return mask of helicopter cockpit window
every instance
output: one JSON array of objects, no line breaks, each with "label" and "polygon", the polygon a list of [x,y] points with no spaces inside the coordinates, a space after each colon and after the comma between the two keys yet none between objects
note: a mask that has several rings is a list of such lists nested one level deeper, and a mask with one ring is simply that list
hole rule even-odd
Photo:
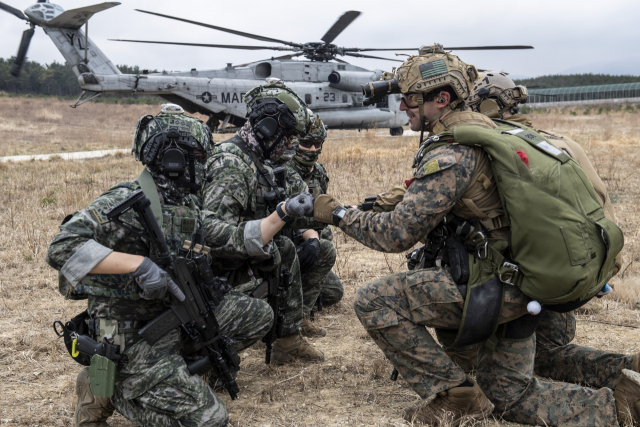
[{"label": "helicopter cockpit window", "polygon": [[307,104],[311,104],[312,102],[312,98],[311,94],[305,94],[305,103]]}]

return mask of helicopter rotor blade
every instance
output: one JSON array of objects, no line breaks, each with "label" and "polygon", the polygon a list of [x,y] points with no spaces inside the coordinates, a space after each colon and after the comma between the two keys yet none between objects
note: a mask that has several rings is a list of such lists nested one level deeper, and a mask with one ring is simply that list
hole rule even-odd
[{"label": "helicopter rotor blade", "polygon": [[356,57],[384,60],[398,62],[404,62],[401,60],[393,59],[380,57],[368,55],[361,54],[353,52],[345,52],[344,55]]},{"label": "helicopter rotor blade", "polygon": [[280,43],[291,46],[296,47],[302,47],[302,45],[297,43],[262,36],[238,31],[226,28],[199,22],[153,12],[138,9],[134,9],[137,11],[162,17],[192,24],[225,32],[245,37],[268,42],[273,42]]},{"label": "helicopter rotor blade", "polygon": [[335,38],[362,13],[358,11],[348,11],[343,14],[325,34],[321,39],[323,41],[328,44],[332,43]]},{"label": "helicopter rotor blade", "polygon": [[32,38],[35,32],[34,24],[31,24],[31,28],[24,31],[21,39],[17,55],[14,64],[13,64],[10,72],[13,77],[18,77],[20,73],[22,67],[26,58],[27,52]]},{"label": "helicopter rotor blade", "polygon": [[276,57],[272,57],[267,59],[260,60],[238,65],[234,65],[234,67],[244,67],[253,63],[254,63],[273,60],[284,60],[291,59],[295,57],[301,56],[305,53],[302,52],[301,52],[293,54]]},{"label": "helicopter rotor blade", "polygon": [[270,50],[287,51],[294,49],[290,47],[272,46],[258,46],[236,45],[207,44],[194,43],[178,42],[150,41],[140,40],[118,39],[108,39],[111,41],[128,42],[141,43],[162,44],[171,45],[194,46],[201,47],[222,48],[231,49],[254,50]]},{"label": "helicopter rotor blade", "polygon": [[[504,46],[487,46],[465,47],[444,47],[443,50],[509,50],[530,49],[534,49],[534,46],[514,45],[508,45]],[[389,48],[348,48],[344,50],[351,51],[351,50],[356,51],[404,51],[409,50],[418,51],[418,48],[395,48],[397,49]]]},{"label": "helicopter rotor blade", "polygon": [[350,66],[350,63],[346,61],[340,59],[336,57],[337,58],[333,58],[333,60],[335,60],[337,62],[345,64],[349,64]]},{"label": "helicopter rotor blade", "polygon": [[0,8],[8,13],[12,14],[17,17],[26,21],[30,20],[25,16],[23,12],[13,7],[6,4],[0,2]]}]

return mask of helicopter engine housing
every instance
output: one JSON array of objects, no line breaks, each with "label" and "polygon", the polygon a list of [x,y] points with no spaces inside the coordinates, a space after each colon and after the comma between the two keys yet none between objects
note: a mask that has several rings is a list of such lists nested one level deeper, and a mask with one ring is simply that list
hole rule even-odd
[{"label": "helicopter engine housing", "polygon": [[329,86],[340,90],[357,92],[361,91],[360,86],[369,82],[379,80],[382,75],[382,70],[377,70],[362,72],[364,71],[334,71],[328,76]]}]

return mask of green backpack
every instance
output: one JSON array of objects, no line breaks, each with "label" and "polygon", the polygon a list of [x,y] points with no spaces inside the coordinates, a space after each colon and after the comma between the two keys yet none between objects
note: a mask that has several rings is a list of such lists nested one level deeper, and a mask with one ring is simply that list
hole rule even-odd
[{"label": "green backpack", "polygon": [[580,165],[568,155],[531,129],[508,122],[496,121],[497,129],[466,125],[456,126],[453,131],[454,144],[481,146],[491,159],[491,166],[504,209],[510,223],[510,258],[519,270],[513,282],[527,296],[544,304],[559,304],[591,298],[601,290],[612,276],[616,257],[624,245],[624,237],[617,225],[605,217],[604,212],[593,186]]}]

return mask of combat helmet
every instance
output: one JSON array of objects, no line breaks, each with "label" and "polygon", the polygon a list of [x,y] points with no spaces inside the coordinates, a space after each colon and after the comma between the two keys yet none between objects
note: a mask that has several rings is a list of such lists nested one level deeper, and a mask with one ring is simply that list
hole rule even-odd
[{"label": "combat helmet", "polygon": [[261,147],[266,158],[269,158],[271,151],[278,146],[281,139],[290,136],[304,136],[308,132],[310,124],[310,118],[306,104],[293,90],[289,88],[279,79],[268,79],[267,84],[255,87],[245,94],[243,99],[247,107],[247,118],[253,128],[253,133]]},{"label": "combat helmet", "polygon": [[440,43],[421,47],[418,55],[411,56],[396,70],[384,73],[380,82],[373,82],[362,86],[364,94],[371,99],[366,103],[372,103],[377,97],[391,93],[401,93],[411,98],[418,106],[423,129],[425,121],[424,112],[424,104],[427,94],[443,88],[450,87],[458,97],[441,110],[437,116],[430,119],[430,123],[436,122],[448,111],[454,109],[463,103],[468,97],[479,74],[475,66],[466,63],[457,56],[445,51]]},{"label": "combat helmet", "polygon": [[[326,129],[324,124],[318,115],[316,115],[311,122],[310,128],[306,135],[299,137],[299,141],[323,141],[326,139],[327,135]],[[311,110],[309,110],[310,117],[313,117]]]},{"label": "combat helmet", "polygon": [[[132,152],[137,160],[148,167],[152,172],[160,172],[167,178],[194,192],[198,190],[203,183],[196,178],[204,167],[206,159],[213,149],[210,130],[199,120],[194,117],[186,115],[181,107],[175,104],[163,104],[159,115],[146,115],[139,119],[134,134],[132,145]],[[185,172],[190,178],[185,180]]]},{"label": "combat helmet", "polygon": [[502,118],[504,113],[508,112],[512,114],[517,114],[518,110],[518,104],[525,103],[528,97],[528,92],[526,87],[516,84],[506,73],[494,71],[483,71],[475,82],[474,87],[466,102],[466,106],[477,112],[492,118]]}]

